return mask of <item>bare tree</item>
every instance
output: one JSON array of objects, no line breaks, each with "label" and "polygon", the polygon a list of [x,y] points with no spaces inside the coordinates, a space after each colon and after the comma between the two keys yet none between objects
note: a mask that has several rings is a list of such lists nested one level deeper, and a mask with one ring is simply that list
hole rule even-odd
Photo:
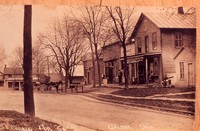
[{"label": "bare tree", "polygon": [[72,20],[72,19],[66,16],[65,17],[63,21],[62,21],[58,19],[55,22],[54,20],[53,26],[50,27],[50,32],[47,34],[40,35],[40,39],[47,49],[48,47],[55,57],[58,64],[65,72],[65,87],[67,90],[68,86],[68,80],[71,79],[72,74],[70,73],[73,73],[72,70],[82,59],[82,58],[84,55],[86,48],[85,49],[84,39],[83,39],[81,34],[80,25]]},{"label": "bare tree", "polygon": [[124,66],[125,85],[125,89],[129,88],[128,87],[128,75],[127,60],[126,47],[126,43],[128,40],[130,36],[130,34],[133,29],[133,24],[131,20],[132,16],[134,12],[134,9],[126,8],[127,9],[122,9],[122,8],[118,6],[119,7],[106,7],[107,10],[113,24],[113,26],[111,27],[115,35],[117,36],[118,40],[121,44],[123,48]]},{"label": "bare tree", "polygon": [[5,61],[6,57],[5,51],[3,47],[0,47],[0,65]]},{"label": "bare tree", "polygon": [[23,68],[24,70],[24,106],[25,114],[28,114],[32,116],[35,116],[34,98],[33,93],[32,75],[32,37],[31,33],[32,17],[32,6],[30,5],[25,5],[24,8],[24,29],[23,34],[24,42],[23,40],[24,46]]},{"label": "bare tree", "polygon": [[17,62],[16,63],[18,67],[22,67],[23,63],[23,48],[20,46],[16,47],[16,48],[14,52],[14,54],[16,58],[15,59]]},{"label": "bare tree", "polygon": [[91,6],[89,7],[85,6],[81,11],[81,17],[75,17],[77,22],[78,22],[81,24],[84,34],[89,41],[92,57],[93,71],[93,87],[96,87],[95,74],[96,76],[95,65],[95,60],[97,63],[98,70],[99,84],[99,88],[101,85],[101,79],[100,62],[101,50],[99,51],[100,48],[104,46],[111,36],[111,32],[110,31],[108,27],[107,29],[107,21],[108,17],[107,17],[104,9],[100,6]]},{"label": "bare tree", "polygon": [[46,66],[47,66],[46,62],[47,64],[46,58],[45,51],[42,46],[37,40],[34,45],[32,50],[33,60],[32,59],[33,68],[37,76],[41,74],[44,74],[45,72]]},{"label": "bare tree", "polygon": [[9,65],[14,68],[17,68],[18,66],[18,68],[21,67],[22,67],[23,63],[23,47],[22,46],[18,46],[14,49],[13,56],[12,54],[13,59],[9,62]]}]

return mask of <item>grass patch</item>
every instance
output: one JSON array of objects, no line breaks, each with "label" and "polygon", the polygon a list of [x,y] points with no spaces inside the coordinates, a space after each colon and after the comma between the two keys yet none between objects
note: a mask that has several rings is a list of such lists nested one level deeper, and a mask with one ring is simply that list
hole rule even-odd
[{"label": "grass patch", "polygon": [[124,96],[128,96],[143,97],[150,96],[158,94],[163,94],[176,93],[186,92],[195,91],[195,88],[194,87],[188,88],[164,88],[158,87],[160,88],[137,88],[123,89],[116,91],[112,92],[111,94],[119,95]]},{"label": "grass patch", "polygon": [[145,99],[137,99],[123,98],[117,97],[110,95],[99,95],[100,98],[102,98],[110,100],[114,100],[118,102],[125,103],[131,103],[131,105],[136,106],[142,107],[149,108],[157,110],[161,110],[164,111],[177,113],[184,114],[194,115],[195,109],[195,103],[193,102],[181,101],[163,100]]},{"label": "grass patch", "polygon": [[185,94],[175,95],[171,95],[165,96],[163,97],[172,98],[176,98],[180,99],[178,98],[185,99],[195,99],[195,93],[190,93],[192,94]]},{"label": "grass patch", "polygon": [[44,131],[50,130],[55,131],[60,131],[64,130],[69,131],[73,131],[70,129],[66,129],[60,125],[56,123],[40,119],[35,117],[31,117],[31,116],[16,112],[17,111],[10,111],[0,110],[0,130],[3,131],[39,131],[37,130]]}]

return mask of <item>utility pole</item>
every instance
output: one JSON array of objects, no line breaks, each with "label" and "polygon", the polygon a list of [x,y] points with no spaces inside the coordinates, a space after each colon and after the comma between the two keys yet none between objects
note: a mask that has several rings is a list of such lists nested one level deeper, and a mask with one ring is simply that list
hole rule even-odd
[{"label": "utility pole", "polygon": [[24,78],[24,106],[25,114],[27,114],[31,116],[35,116],[35,112],[34,99],[33,92],[32,75],[32,36],[31,31],[32,31],[31,27],[32,23],[32,6],[30,5],[25,5],[24,8],[24,24],[23,37],[24,51],[23,56],[24,54],[23,60]]}]

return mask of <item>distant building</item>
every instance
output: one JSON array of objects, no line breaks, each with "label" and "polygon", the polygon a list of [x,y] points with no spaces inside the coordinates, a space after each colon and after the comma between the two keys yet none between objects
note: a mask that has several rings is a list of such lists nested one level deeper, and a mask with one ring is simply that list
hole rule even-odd
[{"label": "distant building", "polygon": [[[136,82],[136,78],[137,76],[136,71],[137,73],[136,69],[137,71],[135,64],[138,60],[135,59],[135,43],[134,39],[129,41],[126,44],[126,49],[127,59],[128,75],[129,84],[135,84]],[[122,65],[122,63],[124,64],[124,53],[122,45],[121,47],[121,65],[120,69],[123,70],[124,70],[124,65]],[[123,75],[123,82],[125,81],[124,74]]]},{"label": "distant building", "polygon": [[[169,84],[173,85],[176,87],[186,87],[195,86],[195,82],[196,76],[195,72],[196,46],[196,14],[187,12],[187,14],[184,14],[183,8],[179,6],[177,13],[170,14],[165,12],[154,12],[142,13],[139,18],[131,35],[129,40],[126,44],[127,62],[128,70],[129,84],[139,84],[158,83],[167,78],[171,77]],[[104,46],[102,49],[103,54],[101,59],[103,63],[101,65],[102,74],[107,80],[110,84],[114,83],[118,83],[118,72],[119,70],[123,71],[124,67],[123,50],[119,42],[115,42]],[[91,53],[84,61],[84,75],[87,79],[87,83],[91,84],[93,79],[92,73],[95,68],[95,70],[98,68],[92,66]]]},{"label": "distant building", "polygon": [[49,74],[50,80],[50,82],[58,82],[62,81],[62,83],[65,83],[65,79],[63,74],[61,73],[51,73]]},{"label": "distant building", "polygon": [[0,87],[3,87],[4,81],[4,76],[3,72],[0,71]]},{"label": "distant building", "polygon": [[[84,58],[83,60],[84,74],[85,80],[87,85],[88,84],[92,84],[95,79],[97,85],[99,82],[99,77],[97,63],[95,59],[95,67],[93,67],[92,60],[92,53],[87,53]],[[104,73],[103,74],[104,67],[102,55],[99,60],[100,64],[100,76],[102,77]],[[95,70],[96,73],[94,78],[93,76],[93,70]],[[98,51],[101,52],[101,50]]]},{"label": "distant building", "polygon": [[121,55],[121,51],[120,44],[119,42],[114,42],[116,43],[113,43],[106,45],[102,48],[103,52],[104,71],[104,74],[107,79],[108,83],[108,84],[117,83],[118,81],[118,73],[119,69],[122,69],[122,65],[123,66],[120,59]]},{"label": "distant building", "polygon": [[132,37],[135,41],[135,54],[134,58],[135,60],[135,64],[137,71],[136,75],[138,83],[144,83],[157,82],[162,80],[166,77],[170,77],[173,76],[171,83],[177,87],[186,87],[195,85],[195,80],[196,74],[195,76],[196,43],[196,20],[195,13],[189,14],[183,14],[181,12],[177,13],[174,13],[170,15],[165,13],[142,13],[138,21],[132,34]]},{"label": "distant building", "polygon": [[[23,85],[23,75],[24,73],[22,68],[16,68],[6,67],[5,65],[4,72],[4,87],[7,88],[12,88],[17,90],[21,90]],[[34,82],[38,81],[38,77],[34,74],[33,75],[33,82]]]},{"label": "distant building", "polygon": [[84,68],[83,63],[79,63],[81,64],[76,65],[72,79],[72,82],[75,83],[80,83],[85,84],[86,80],[85,82],[84,73]]}]

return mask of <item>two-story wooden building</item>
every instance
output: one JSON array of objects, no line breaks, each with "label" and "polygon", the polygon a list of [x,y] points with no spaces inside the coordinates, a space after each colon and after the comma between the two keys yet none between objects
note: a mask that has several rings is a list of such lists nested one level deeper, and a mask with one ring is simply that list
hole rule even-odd
[{"label": "two-story wooden building", "polygon": [[[103,77],[101,76],[103,76],[103,71],[104,67],[102,55],[99,59],[100,67],[100,76],[98,73],[98,67],[95,55],[94,54],[95,62],[95,67],[93,67],[92,54],[90,51],[89,53],[88,53],[84,56],[83,61],[84,75],[86,84],[92,84],[95,79],[96,84],[99,83],[99,76]],[[95,69],[95,77],[93,77],[93,72]],[[101,50],[99,50],[99,53],[101,53]]]},{"label": "two-story wooden building", "polygon": [[[23,82],[23,77],[24,71],[23,73],[23,68],[16,68],[6,67],[5,65],[4,72],[4,88],[9,88],[18,90],[22,90]],[[33,74],[33,82],[39,81],[38,80],[38,76],[37,78],[36,74]]]},{"label": "two-story wooden building", "polygon": [[0,71],[0,87],[3,87],[4,81],[4,76],[3,72]]},{"label": "two-story wooden building", "polygon": [[[126,49],[127,59],[128,75],[129,84],[135,84],[137,82],[136,79],[137,74],[136,73],[136,64],[134,64],[138,61],[135,57],[135,41],[136,40],[132,39],[126,43]],[[124,59],[123,47],[121,45],[121,62],[120,66],[121,65],[120,69],[123,71],[124,67],[124,64],[123,66],[124,62],[123,63]],[[123,82],[125,81],[124,74],[123,75]]]},{"label": "two-story wooden building", "polygon": [[106,45],[102,48],[103,52],[104,71],[104,74],[107,79],[108,83],[110,84],[114,83],[118,83],[118,73],[121,68],[122,70],[121,66],[122,66],[120,58],[121,56],[121,52],[120,43],[118,42],[113,42],[115,43],[108,44]]},{"label": "two-story wooden building", "polygon": [[132,37],[135,41],[135,56],[134,56],[137,73],[136,74],[138,83],[144,83],[157,82],[161,81],[165,77],[174,77],[170,80],[175,87],[186,87],[195,85],[195,60],[196,56],[195,52],[196,48],[196,20],[195,13],[189,13],[185,14],[181,11],[176,13],[171,14],[163,13],[142,13],[138,20],[135,28],[132,34]]}]

